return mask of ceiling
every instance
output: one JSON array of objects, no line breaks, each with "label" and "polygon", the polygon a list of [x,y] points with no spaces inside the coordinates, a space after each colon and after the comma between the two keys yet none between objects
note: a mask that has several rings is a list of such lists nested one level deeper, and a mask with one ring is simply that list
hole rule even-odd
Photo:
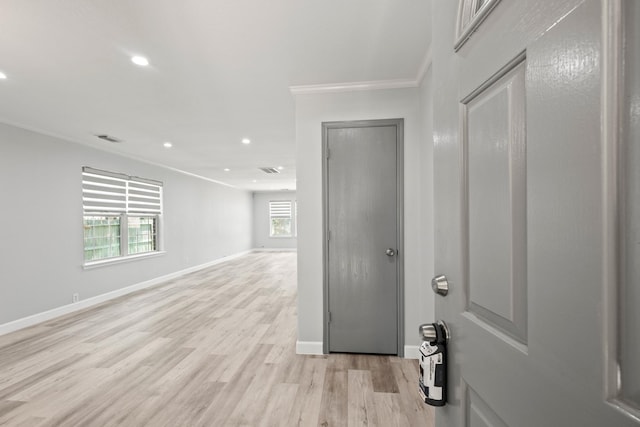
[{"label": "ceiling", "polygon": [[[0,69],[8,78],[0,81],[0,121],[187,172],[252,191],[295,189],[295,105],[290,86],[324,85],[393,80],[415,80],[429,48],[431,31],[430,0],[24,0],[0,0]],[[133,55],[148,57],[150,65],[142,68],[130,62]],[[107,134],[123,140],[119,143],[103,142],[96,134]],[[281,173],[268,175],[257,168],[283,166]],[[241,144],[241,138],[250,138],[251,144]],[[174,146],[168,149],[162,145],[169,140]]]}]

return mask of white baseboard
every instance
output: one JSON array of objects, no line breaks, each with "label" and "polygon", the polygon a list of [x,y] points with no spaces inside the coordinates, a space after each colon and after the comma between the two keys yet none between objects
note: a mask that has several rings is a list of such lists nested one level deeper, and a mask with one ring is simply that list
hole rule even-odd
[{"label": "white baseboard", "polygon": [[[323,342],[316,342],[296,341],[296,353],[300,355],[323,355]],[[406,345],[408,346],[404,346],[404,358],[409,359],[419,359],[419,346],[410,346]]]},{"label": "white baseboard", "polygon": [[247,254],[253,252],[249,250],[232,255],[220,258],[209,262],[185,269],[119,289],[70,304],[19,319],[0,325],[0,336],[22,329],[71,313],[75,312],[136,291],[158,285],[171,279],[216,265]]},{"label": "white baseboard", "polygon": [[404,348],[404,358],[407,359],[419,359],[419,346],[411,346],[405,345]]},{"label": "white baseboard", "polygon": [[323,355],[323,342],[316,342],[296,341],[296,353],[302,355]]},{"label": "white baseboard", "polygon": [[297,248],[254,248],[253,251],[256,252],[297,252]]}]

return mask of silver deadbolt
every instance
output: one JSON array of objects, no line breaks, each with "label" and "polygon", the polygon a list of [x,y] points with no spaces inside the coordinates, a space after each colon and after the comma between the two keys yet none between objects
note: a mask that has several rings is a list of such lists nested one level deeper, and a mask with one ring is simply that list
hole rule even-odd
[{"label": "silver deadbolt", "polygon": [[387,256],[392,257],[395,255],[395,250],[391,248],[388,248],[385,253],[386,253]]},{"label": "silver deadbolt", "polygon": [[447,278],[443,275],[438,275],[433,278],[431,284],[432,288],[435,293],[443,296],[447,295],[449,287]]}]

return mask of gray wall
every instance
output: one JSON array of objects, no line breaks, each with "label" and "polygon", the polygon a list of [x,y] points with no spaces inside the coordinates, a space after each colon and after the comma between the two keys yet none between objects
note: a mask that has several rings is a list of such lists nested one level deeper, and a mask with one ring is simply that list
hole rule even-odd
[{"label": "gray wall", "polygon": [[[252,237],[252,193],[238,190],[80,145],[10,126],[0,124],[0,193],[2,200],[0,217],[0,324],[69,304],[73,293],[79,293],[81,300],[95,296],[251,249]],[[81,168],[85,165],[164,181],[164,255],[85,270],[83,266],[83,240],[81,188]]]},{"label": "gray wall", "polygon": [[421,321],[433,321],[433,299],[428,287],[433,273],[432,177],[430,103],[431,80],[429,75],[425,80],[422,88],[366,91],[340,93],[300,95],[296,97],[297,182],[299,216],[301,220],[298,229],[298,341],[306,343],[321,343],[323,338],[322,293],[323,288],[322,217],[322,187],[321,122],[333,121],[405,118],[405,153],[404,157],[405,205],[405,249],[405,345],[415,348],[420,342],[416,330]]},{"label": "gray wall", "polygon": [[[288,200],[292,202],[292,206],[295,210],[294,203],[297,197],[296,192],[291,191],[285,192],[257,192],[253,193],[253,247],[259,249],[293,249],[297,247],[297,237],[287,238],[273,238],[269,236],[270,232],[269,213],[269,201]],[[295,211],[291,212],[295,215]]]},{"label": "gray wall", "polygon": [[418,318],[420,323],[435,322],[435,295],[430,286],[431,280],[436,273],[434,267],[434,254],[433,183],[433,97],[432,70],[430,66],[419,89],[419,106],[420,140],[419,159],[420,165],[419,169],[420,191],[420,222],[418,232],[420,241],[419,248],[420,268],[419,272],[420,278],[419,297],[420,305]]}]

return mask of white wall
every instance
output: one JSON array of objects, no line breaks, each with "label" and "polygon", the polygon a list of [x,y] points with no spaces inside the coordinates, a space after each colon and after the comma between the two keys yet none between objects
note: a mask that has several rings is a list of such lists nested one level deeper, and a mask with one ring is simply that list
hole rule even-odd
[{"label": "white wall", "polygon": [[298,352],[319,352],[323,338],[323,295],[322,188],[321,123],[325,121],[338,121],[401,118],[405,120],[404,125],[405,237],[405,346],[409,346],[406,356],[413,356],[420,341],[416,330],[420,322],[433,321],[433,297],[427,291],[433,271],[433,257],[431,201],[432,196],[431,153],[430,122],[430,75],[421,88],[366,91],[304,95],[296,96],[297,185],[299,226],[298,231]]},{"label": "white wall", "polygon": [[[80,145],[6,125],[0,124],[0,193],[2,200],[0,217],[0,325],[71,303],[72,293],[79,293],[82,300],[251,249],[252,231],[252,193],[238,190]],[[164,255],[86,270],[83,269],[83,246],[81,169],[84,165],[164,181]]]},{"label": "white wall", "polygon": [[280,237],[275,238],[270,237],[269,204],[270,201],[291,201],[293,210],[291,214],[295,215],[295,202],[297,198],[296,192],[291,191],[285,192],[257,192],[253,193],[253,247],[259,249],[295,249],[297,246],[297,239],[295,236],[290,238]]}]

